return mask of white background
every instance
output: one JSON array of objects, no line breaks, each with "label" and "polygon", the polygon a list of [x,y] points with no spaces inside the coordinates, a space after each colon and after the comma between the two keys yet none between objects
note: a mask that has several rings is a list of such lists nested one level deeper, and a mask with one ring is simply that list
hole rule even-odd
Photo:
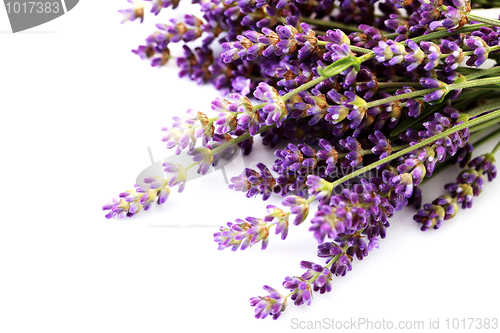
[{"label": "white background", "polygon": [[[303,274],[298,264],[302,260],[316,260],[316,243],[308,229],[309,221],[298,227],[291,226],[286,242],[272,235],[268,250],[260,252],[260,245],[243,252],[218,251],[212,236],[218,225],[248,216],[263,217],[266,204],[280,202],[276,197],[265,203],[228,190],[220,172],[189,182],[183,194],[172,193],[166,204],[126,220],[106,220],[100,207],[120,192],[131,188],[137,175],[150,164],[147,147],[151,147],[156,160],[173,154],[163,148],[161,126],[170,124],[171,116],[182,113],[189,107],[210,113],[210,101],[219,94],[210,86],[199,86],[186,79],[178,79],[174,62],[161,69],[152,68],[130,52],[153,30],[153,24],[181,14],[166,10],[157,18],[149,15],[142,26],[136,22],[120,25],[121,16],[116,11],[127,6],[125,1],[81,1],[65,16],[25,32],[11,34],[5,11],[0,5],[0,97],[1,119],[0,328],[1,333],[26,332],[190,332],[212,329],[222,332],[291,331],[292,321],[363,318],[394,321],[440,319],[441,328],[445,328],[445,318],[500,318],[498,274],[499,184],[488,184],[472,210],[464,211],[437,231],[420,232],[418,224],[412,220],[413,210],[407,209],[393,216],[386,240],[362,262],[356,261],[352,272],[342,279],[335,278],[332,292],[327,295],[315,295],[312,306],[295,307],[292,303],[278,321],[254,319],[248,298],[263,294],[262,285],[267,284],[280,289],[284,276]],[[455,179],[457,168],[436,177],[423,187],[426,202],[443,193],[442,185]],[[258,138],[252,155],[244,160],[247,165],[262,160],[270,164],[273,160],[271,149],[261,145]],[[243,163],[235,163],[227,170],[234,175],[241,171]],[[494,143],[481,147],[480,152],[488,152]],[[185,12],[192,8],[183,3],[179,9]]]}]

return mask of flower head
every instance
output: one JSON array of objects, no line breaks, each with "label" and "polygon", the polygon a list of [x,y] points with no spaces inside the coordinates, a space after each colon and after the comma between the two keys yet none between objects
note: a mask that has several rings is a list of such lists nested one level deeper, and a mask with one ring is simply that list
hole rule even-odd
[{"label": "flower head", "polygon": [[250,298],[250,305],[255,308],[255,318],[259,319],[263,319],[270,315],[271,315],[274,320],[278,319],[282,312],[285,311],[287,304],[286,298],[276,290],[266,285],[262,288],[270,294],[267,296],[262,296],[254,297]]},{"label": "flower head", "polygon": [[132,4],[132,8],[125,9],[117,11],[124,15],[123,16],[122,24],[128,21],[133,21],[137,19],[140,19],[141,23],[143,22],[144,18],[144,11],[145,5],[143,1],[131,0],[127,0],[128,2]]}]

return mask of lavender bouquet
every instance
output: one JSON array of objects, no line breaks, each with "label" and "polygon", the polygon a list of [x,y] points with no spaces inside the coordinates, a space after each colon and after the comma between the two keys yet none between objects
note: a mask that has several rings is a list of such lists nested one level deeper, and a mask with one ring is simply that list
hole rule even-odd
[{"label": "lavender bouquet", "polygon": [[[171,178],[150,177],[102,207],[108,219],[130,217],[157,204],[165,204],[173,187],[181,193],[185,186],[188,169],[196,167],[199,174],[204,174],[221,160],[230,158],[239,148],[246,156],[252,152],[253,137],[260,135],[264,144],[274,148],[275,163],[270,167],[259,162],[256,170],[247,168],[231,180],[230,189],[267,200],[272,194],[283,197],[281,207],[268,205],[263,216],[238,219],[222,227],[213,235],[219,249],[243,250],[258,243],[265,250],[273,232],[284,241],[291,225],[296,226],[306,223],[318,243],[318,262],[301,261],[299,275],[286,277],[282,283],[284,293],[267,285],[263,287],[267,295],[249,299],[257,318],[279,318],[290,300],[296,305],[311,304],[313,292],[331,292],[333,277],[343,277],[352,269],[353,259],[363,260],[385,238],[390,218],[405,206],[416,206],[415,220],[423,230],[436,229],[463,209],[471,208],[474,198],[481,194],[487,179],[492,182],[497,173],[494,155],[500,147],[500,143],[489,153],[472,158],[475,148],[500,134],[500,99],[496,94],[500,84],[500,21],[473,15],[472,9],[500,6],[500,0],[343,0],[192,0],[200,6],[201,16],[186,15],[183,21],[172,20],[156,25],[157,29],[133,52],[155,66],[163,66],[172,59],[169,45],[183,42],[184,55],[176,58],[180,77],[188,77],[199,84],[212,83],[222,94],[211,103],[211,114],[191,110],[173,119],[171,126],[163,128],[165,145],[179,154],[186,150],[194,162],[189,165],[166,163],[162,166]],[[463,169],[454,182],[445,185],[446,194],[422,206],[421,184],[454,163]],[[133,5],[121,11],[125,21],[143,20],[147,4],[154,15],[179,5],[179,0],[151,0],[147,2],[127,0]],[[315,212],[308,213],[314,201],[318,204]],[[373,169],[375,176],[363,177]]]}]

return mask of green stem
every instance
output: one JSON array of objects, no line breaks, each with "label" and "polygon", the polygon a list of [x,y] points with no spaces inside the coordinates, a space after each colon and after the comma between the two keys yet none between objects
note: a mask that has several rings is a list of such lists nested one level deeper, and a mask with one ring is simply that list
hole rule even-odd
[{"label": "green stem", "polygon": [[304,84],[284,95],[280,97],[282,101],[286,101],[303,91],[304,91],[314,86],[327,79],[327,77],[323,76],[321,76]]},{"label": "green stem", "polygon": [[481,130],[486,129],[490,127],[499,123],[500,121],[500,119],[494,119],[489,121],[488,121],[476,126],[470,128],[469,131],[470,133],[474,133]]},{"label": "green stem", "polygon": [[490,19],[479,16],[474,15],[469,12],[466,16],[470,19],[468,20],[473,20],[479,22],[489,25],[500,27],[500,21],[498,20]]},{"label": "green stem", "polygon": [[[397,101],[402,99],[411,98],[424,95],[443,89],[442,87],[427,89],[416,91],[410,93],[393,96],[375,101],[366,104],[366,108],[371,108],[380,105]],[[446,85],[445,88],[450,91],[453,90],[462,89],[481,86],[484,85],[495,84],[500,83],[500,77],[495,77],[489,78],[475,80],[461,83]]]},{"label": "green stem", "polygon": [[491,75],[500,73],[500,67],[493,67],[493,68],[481,70],[465,75],[465,77],[468,81],[469,80],[475,79],[479,77]]},{"label": "green stem", "polygon": [[491,154],[495,155],[494,154],[498,151],[499,148],[500,150],[500,142],[497,143],[497,144],[491,152]]},{"label": "green stem", "polygon": [[392,102],[398,101],[402,99],[404,99],[416,97],[428,94],[441,89],[443,88],[433,88],[431,89],[427,89],[416,91],[409,93],[398,95],[393,96],[382,99],[367,103],[366,108],[371,108],[380,105]]},{"label": "green stem", "polygon": [[480,117],[473,120],[468,121],[461,124],[453,127],[439,134],[427,139],[420,142],[410,147],[400,151],[385,158],[353,172],[330,184],[333,189],[334,188],[353,178],[366,172],[381,165],[382,165],[422,147],[431,144],[436,141],[451,134],[461,130],[484,122],[492,119],[500,117],[500,111],[495,111],[491,113]]},{"label": "green stem", "polygon": [[[415,129],[420,126],[422,122],[426,120],[428,116],[439,110],[438,109],[447,101],[447,97],[443,102],[438,104],[432,105],[424,110],[418,118],[409,118],[405,120],[400,124],[390,133],[390,138],[395,137],[409,128]],[[484,96],[489,94],[490,92],[469,90],[464,92],[460,96],[453,105],[454,108],[458,110],[462,107],[472,102],[476,101]]]},{"label": "green stem", "polygon": [[488,91],[487,91],[486,87],[479,87],[471,90],[469,90],[461,94],[459,98],[453,103],[453,108],[459,110],[464,107],[471,103],[477,102],[478,101],[483,98],[487,97],[492,93]]},{"label": "green stem", "polygon": [[468,25],[457,30],[450,32],[448,30],[444,30],[438,31],[417,37],[410,39],[416,43],[423,41],[435,39],[443,38],[456,34],[469,32],[478,30],[480,27],[484,27],[486,25],[482,24],[471,24],[473,25]]},{"label": "green stem", "polygon": [[420,83],[418,82],[379,82],[378,84],[378,88],[381,89],[393,88],[410,87],[422,87]]},{"label": "green stem", "polygon": [[496,98],[496,100],[491,101],[484,105],[477,107],[466,112],[467,115],[471,118],[482,114],[486,112],[492,111],[498,109],[500,109],[500,100]]},{"label": "green stem", "polygon": [[495,131],[482,138],[476,142],[472,144],[474,147],[476,149],[486,143],[493,138],[500,134],[500,128]]},{"label": "green stem", "polygon": [[355,52],[364,54],[368,54],[374,52],[368,49],[351,45],[349,45],[350,49]]}]

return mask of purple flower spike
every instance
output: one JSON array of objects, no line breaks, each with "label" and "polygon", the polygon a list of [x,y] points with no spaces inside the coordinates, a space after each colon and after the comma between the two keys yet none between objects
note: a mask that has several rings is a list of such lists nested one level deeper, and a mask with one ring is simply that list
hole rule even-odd
[{"label": "purple flower spike", "polygon": [[181,165],[169,162],[165,162],[167,163],[163,163],[164,171],[165,172],[170,173],[174,173],[175,175],[171,178],[170,182],[170,186],[175,187],[173,186],[178,186],[178,192],[180,193],[184,190],[186,181],[187,181],[187,170]]},{"label": "purple flower spike", "polygon": [[411,117],[415,118],[419,117],[421,113],[424,109],[425,105],[423,101],[418,99],[410,99],[406,102],[406,106],[408,109],[408,116]]},{"label": "purple flower spike", "polygon": [[429,30],[435,30],[440,27],[446,28],[451,32],[460,28],[464,26],[468,21],[467,15],[462,12],[467,12],[471,10],[470,3],[471,2],[467,2],[467,5],[463,7],[458,10],[451,6],[447,6],[447,11],[443,20],[438,21],[434,21],[429,24]]},{"label": "purple flower spike", "polygon": [[410,72],[416,69],[424,60],[426,56],[425,54],[416,43],[409,39],[406,43],[408,46],[413,52],[409,53],[405,56],[405,60],[407,65],[406,69]]},{"label": "purple flower spike", "polygon": [[[207,127],[205,121],[206,117],[203,113],[190,109],[189,109],[186,116],[182,117],[177,116],[173,117],[174,122],[170,128],[165,126],[162,130],[168,133],[161,140],[166,143],[167,149],[176,148],[176,154],[180,154],[181,151],[188,148],[188,153],[192,153],[197,142],[197,138],[204,137],[209,133],[211,129]],[[207,144],[205,137],[204,139],[204,144]]]},{"label": "purple flower spike", "polygon": [[295,293],[291,297],[295,305],[299,306],[305,303],[310,306],[312,297],[312,291],[310,285],[301,277],[288,277],[288,275],[283,283],[284,287]]},{"label": "purple flower spike", "polygon": [[333,189],[330,183],[323,179],[317,176],[313,175],[308,175],[306,185],[309,186],[309,191],[310,195],[315,195],[318,200],[325,203],[329,201],[332,194]]},{"label": "purple flower spike", "polygon": [[147,187],[142,187],[138,185],[135,185],[135,190],[120,193],[118,197],[111,199],[113,200],[102,207],[103,211],[110,211],[104,216],[108,219],[115,218],[115,217],[122,218],[126,216],[131,217],[139,213],[142,209],[147,210],[151,207],[152,203],[157,199],[157,203],[160,205],[165,203],[170,193],[171,188],[168,180],[160,178],[147,178],[143,180],[147,185]]},{"label": "purple flower spike", "polygon": [[428,89],[437,88],[445,88],[443,89],[437,90],[424,96],[424,100],[427,102],[432,102],[440,99],[445,96],[446,92],[447,92],[445,83],[433,78],[432,78],[425,77],[420,79],[420,82],[424,88]]},{"label": "purple flower spike", "polygon": [[310,280],[311,278],[315,278],[313,285],[313,290],[316,292],[320,291],[320,295],[331,291],[332,287],[331,288],[332,275],[331,271],[327,268],[317,264],[307,261],[301,261],[300,267],[307,270],[301,277],[306,280]]},{"label": "purple flower spike", "polygon": [[405,40],[408,38],[409,26],[409,22],[404,19],[400,16],[396,14],[390,14],[390,19],[388,19],[384,21],[384,25],[388,28],[394,30],[395,32],[399,34],[399,36],[397,36],[395,40],[396,42],[400,42]]},{"label": "purple flower spike", "polygon": [[261,82],[257,87],[253,95],[258,99],[267,103],[263,108],[262,111],[265,116],[266,125],[271,125],[276,124],[277,127],[281,127],[288,112],[286,107],[279,94],[275,88],[267,84],[268,83]]},{"label": "purple flower spike", "polygon": [[265,222],[270,223],[270,225],[276,225],[275,230],[275,234],[281,234],[281,239],[283,240],[287,238],[289,224],[288,220],[289,214],[287,214],[281,209],[273,205],[269,205],[265,208],[267,208],[268,215],[265,216],[264,219]]},{"label": "purple flower spike", "polygon": [[308,215],[309,211],[309,204],[305,198],[298,196],[288,196],[282,201],[282,205],[290,207],[290,213],[296,216],[293,223],[295,225],[299,225],[304,222]]},{"label": "purple flower spike", "polygon": [[484,188],[484,177],[479,173],[475,170],[471,169],[466,169],[460,173],[457,179],[456,183],[450,183],[445,185],[445,189],[451,192],[452,198],[456,198],[457,202],[462,204],[463,209],[471,208],[473,203],[473,197],[477,196],[481,193]]},{"label": "purple flower spike", "polygon": [[326,161],[327,167],[325,173],[328,175],[332,173],[336,170],[335,168],[338,161],[338,153],[336,149],[328,141],[324,139],[320,139],[319,144],[323,149],[318,151],[317,154],[320,159]]},{"label": "purple flower spike", "polygon": [[497,168],[495,158],[493,154],[489,153],[490,154],[485,154],[475,158],[469,163],[469,167],[474,169],[478,172],[487,175],[489,182],[496,178],[497,174]]},{"label": "purple flower spike", "polygon": [[238,191],[246,192],[246,196],[249,198],[261,194],[264,201],[268,199],[273,192],[276,185],[276,179],[272,175],[267,167],[263,163],[258,163],[257,166],[260,172],[247,168],[243,171],[241,175],[236,177],[233,177],[229,180],[232,182],[229,186],[229,188]]},{"label": "purple flower spike", "polygon": [[199,149],[195,149],[193,153],[192,152],[194,162],[199,162],[199,166],[197,172],[197,173],[202,175],[206,174],[209,170],[212,164],[214,159],[210,149],[206,148],[197,148]]},{"label": "purple flower spike", "polygon": [[424,67],[425,71],[430,71],[436,67],[439,63],[439,62],[441,55],[441,50],[439,46],[431,42],[423,41],[420,44],[420,46],[425,54],[426,54],[427,62]]},{"label": "purple flower spike", "polygon": [[270,315],[274,320],[278,319],[282,312],[285,311],[287,304],[286,298],[276,290],[268,286],[264,286],[263,289],[270,294],[267,296],[262,296],[254,297],[250,298],[250,305],[255,308],[255,318],[260,319],[264,319]]},{"label": "purple flower spike", "polygon": [[180,0],[144,0],[152,2],[151,14],[152,12],[156,15],[158,15],[162,9],[169,8],[167,7],[172,7],[173,9],[177,8],[178,5]]},{"label": "purple flower spike", "polygon": [[374,134],[370,134],[368,137],[371,142],[375,145],[371,150],[374,154],[379,155],[379,159],[383,159],[389,156],[392,152],[392,147],[390,144],[390,140],[386,138],[386,136],[380,131],[375,131]]},{"label": "purple flower spike", "polygon": [[350,136],[345,139],[341,139],[339,142],[340,145],[345,148],[349,152],[347,152],[343,162],[341,164],[342,168],[356,167],[358,165],[363,161],[363,155],[361,152],[362,148],[360,142]]},{"label": "purple flower spike", "polygon": [[441,43],[441,53],[449,54],[444,60],[445,64],[443,66],[444,71],[448,72],[456,70],[463,60],[464,56],[462,50],[457,43],[447,40],[443,40]]},{"label": "purple flower spike", "polygon": [[485,62],[488,57],[489,52],[487,43],[481,38],[477,36],[472,36],[464,40],[464,44],[468,47],[473,51],[473,56],[472,54],[466,63],[469,66],[473,66],[479,67]]},{"label": "purple flower spike", "polygon": [[243,250],[261,241],[262,241],[262,250],[266,250],[269,238],[269,227],[267,223],[260,219],[250,217],[246,217],[245,221],[237,218],[236,223],[227,222],[227,227],[221,226],[218,232],[214,234],[214,239],[219,245],[218,249],[221,250],[231,247],[231,251],[235,251],[239,248]]},{"label": "purple flower spike", "polygon": [[133,21],[137,19],[140,19],[141,24],[142,23],[144,19],[144,10],[145,6],[143,2],[142,1],[128,0],[127,1],[132,4],[132,8],[125,9],[117,11],[124,15],[123,16],[122,24],[128,21]]},{"label": "purple flower spike", "polygon": [[380,62],[387,66],[393,66],[403,62],[407,53],[403,44],[390,40],[386,41],[379,41],[378,46],[373,48],[375,55],[375,59]]},{"label": "purple flower spike", "polygon": [[331,267],[330,269],[332,273],[333,274],[339,277],[346,276],[347,272],[352,270],[352,265],[353,257],[349,255],[344,252],[342,252],[342,253],[339,257]]},{"label": "purple flower spike", "polygon": [[441,225],[444,220],[448,220],[454,217],[458,211],[457,200],[449,196],[441,196],[436,199],[430,204],[425,204],[423,209],[418,211],[418,212],[413,218],[415,221],[422,224],[421,229],[423,232],[431,228],[438,229]]}]

